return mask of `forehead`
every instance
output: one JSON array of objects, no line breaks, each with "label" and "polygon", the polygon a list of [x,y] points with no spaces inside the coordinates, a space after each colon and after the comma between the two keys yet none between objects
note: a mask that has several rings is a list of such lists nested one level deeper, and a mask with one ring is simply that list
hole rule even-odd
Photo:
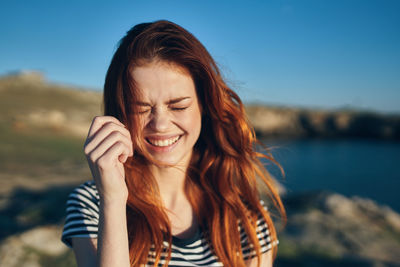
[{"label": "forehead", "polygon": [[155,61],[141,66],[135,67],[131,73],[140,95],[141,100],[153,102],[162,101],[177,97],[195,96],[196,95],[194,82],[189,72],[184,68],[175,64],[161,61]]}]

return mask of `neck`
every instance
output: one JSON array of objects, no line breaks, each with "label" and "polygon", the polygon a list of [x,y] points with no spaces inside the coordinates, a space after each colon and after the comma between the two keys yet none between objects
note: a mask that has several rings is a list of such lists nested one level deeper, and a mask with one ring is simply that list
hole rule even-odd
[{"label": "neck", "polygon": [[154,165],[150,165],[150,169],[158,185],[161,199],[170,222],[172,235],[182,238],[185,238],[193,235],[197,228],[197,220],[195,219],[194,212],[190,203],[186,196],[184,189],[187,169],[189,164],[187,160],[187,164],[170,167],[162,167]]},{"label": "neck", "polygon": [[186,198],[184,191],[184,187],[186,175],[187,168],[179,166],[169,167],[161,167],[152,165],[150,169],[158,184],[159,189],[161,198],[163,200],[165,207],[170,210],[174,210],[181,200]]}]

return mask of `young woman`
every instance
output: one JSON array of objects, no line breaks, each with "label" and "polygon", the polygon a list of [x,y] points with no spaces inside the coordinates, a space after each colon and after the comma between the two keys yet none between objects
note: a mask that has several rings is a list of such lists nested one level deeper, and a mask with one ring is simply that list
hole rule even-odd
[{"label": "young woman", "polygon": [[92,122],[84,148],[94,181],[86,182],[74,190],[67,203],[67,217],[63,233],[62,240],[73,249],[79,266],[271,266],[277,243],[277,236],[269,214],[259,197],[257,189],[257,178],[265,183],[272,201],[284,215],[284,210],[275,185],[259,160],[260,157],[274,159],[255,151],[256,140],[254,132],[246,118],[243,105],[238,97],[224,82],[216,64],[201,43],[191,34],[179,26],[167,21],[140,24],[132,28],[121,41],[108,70],[104,88],[104,101],[105,115],[97,117]]}]

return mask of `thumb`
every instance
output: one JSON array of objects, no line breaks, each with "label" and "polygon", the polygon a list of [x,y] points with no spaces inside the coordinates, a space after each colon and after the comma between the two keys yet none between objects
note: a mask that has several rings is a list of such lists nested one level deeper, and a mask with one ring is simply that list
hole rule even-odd
[{"label": "thumb", "polygon": [[119,155],[118,159],[121,163],[125,163],[128,157],[128,155],[124,154],[120,154],[122,155]]}]

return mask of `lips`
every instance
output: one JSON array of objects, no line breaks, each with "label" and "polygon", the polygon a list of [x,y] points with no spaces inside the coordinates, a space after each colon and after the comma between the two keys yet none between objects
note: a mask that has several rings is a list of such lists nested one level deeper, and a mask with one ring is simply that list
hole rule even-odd
[{"label": "lips", "polygon": [[178,135],[180,136],[176,136],[169,138],[162,138],[158,137],[156,138],[148,137],[146,138],[147,142],[154,146],[159,147],[167,147],[172,145],[177,142],[180,138],[182,136]]}]

